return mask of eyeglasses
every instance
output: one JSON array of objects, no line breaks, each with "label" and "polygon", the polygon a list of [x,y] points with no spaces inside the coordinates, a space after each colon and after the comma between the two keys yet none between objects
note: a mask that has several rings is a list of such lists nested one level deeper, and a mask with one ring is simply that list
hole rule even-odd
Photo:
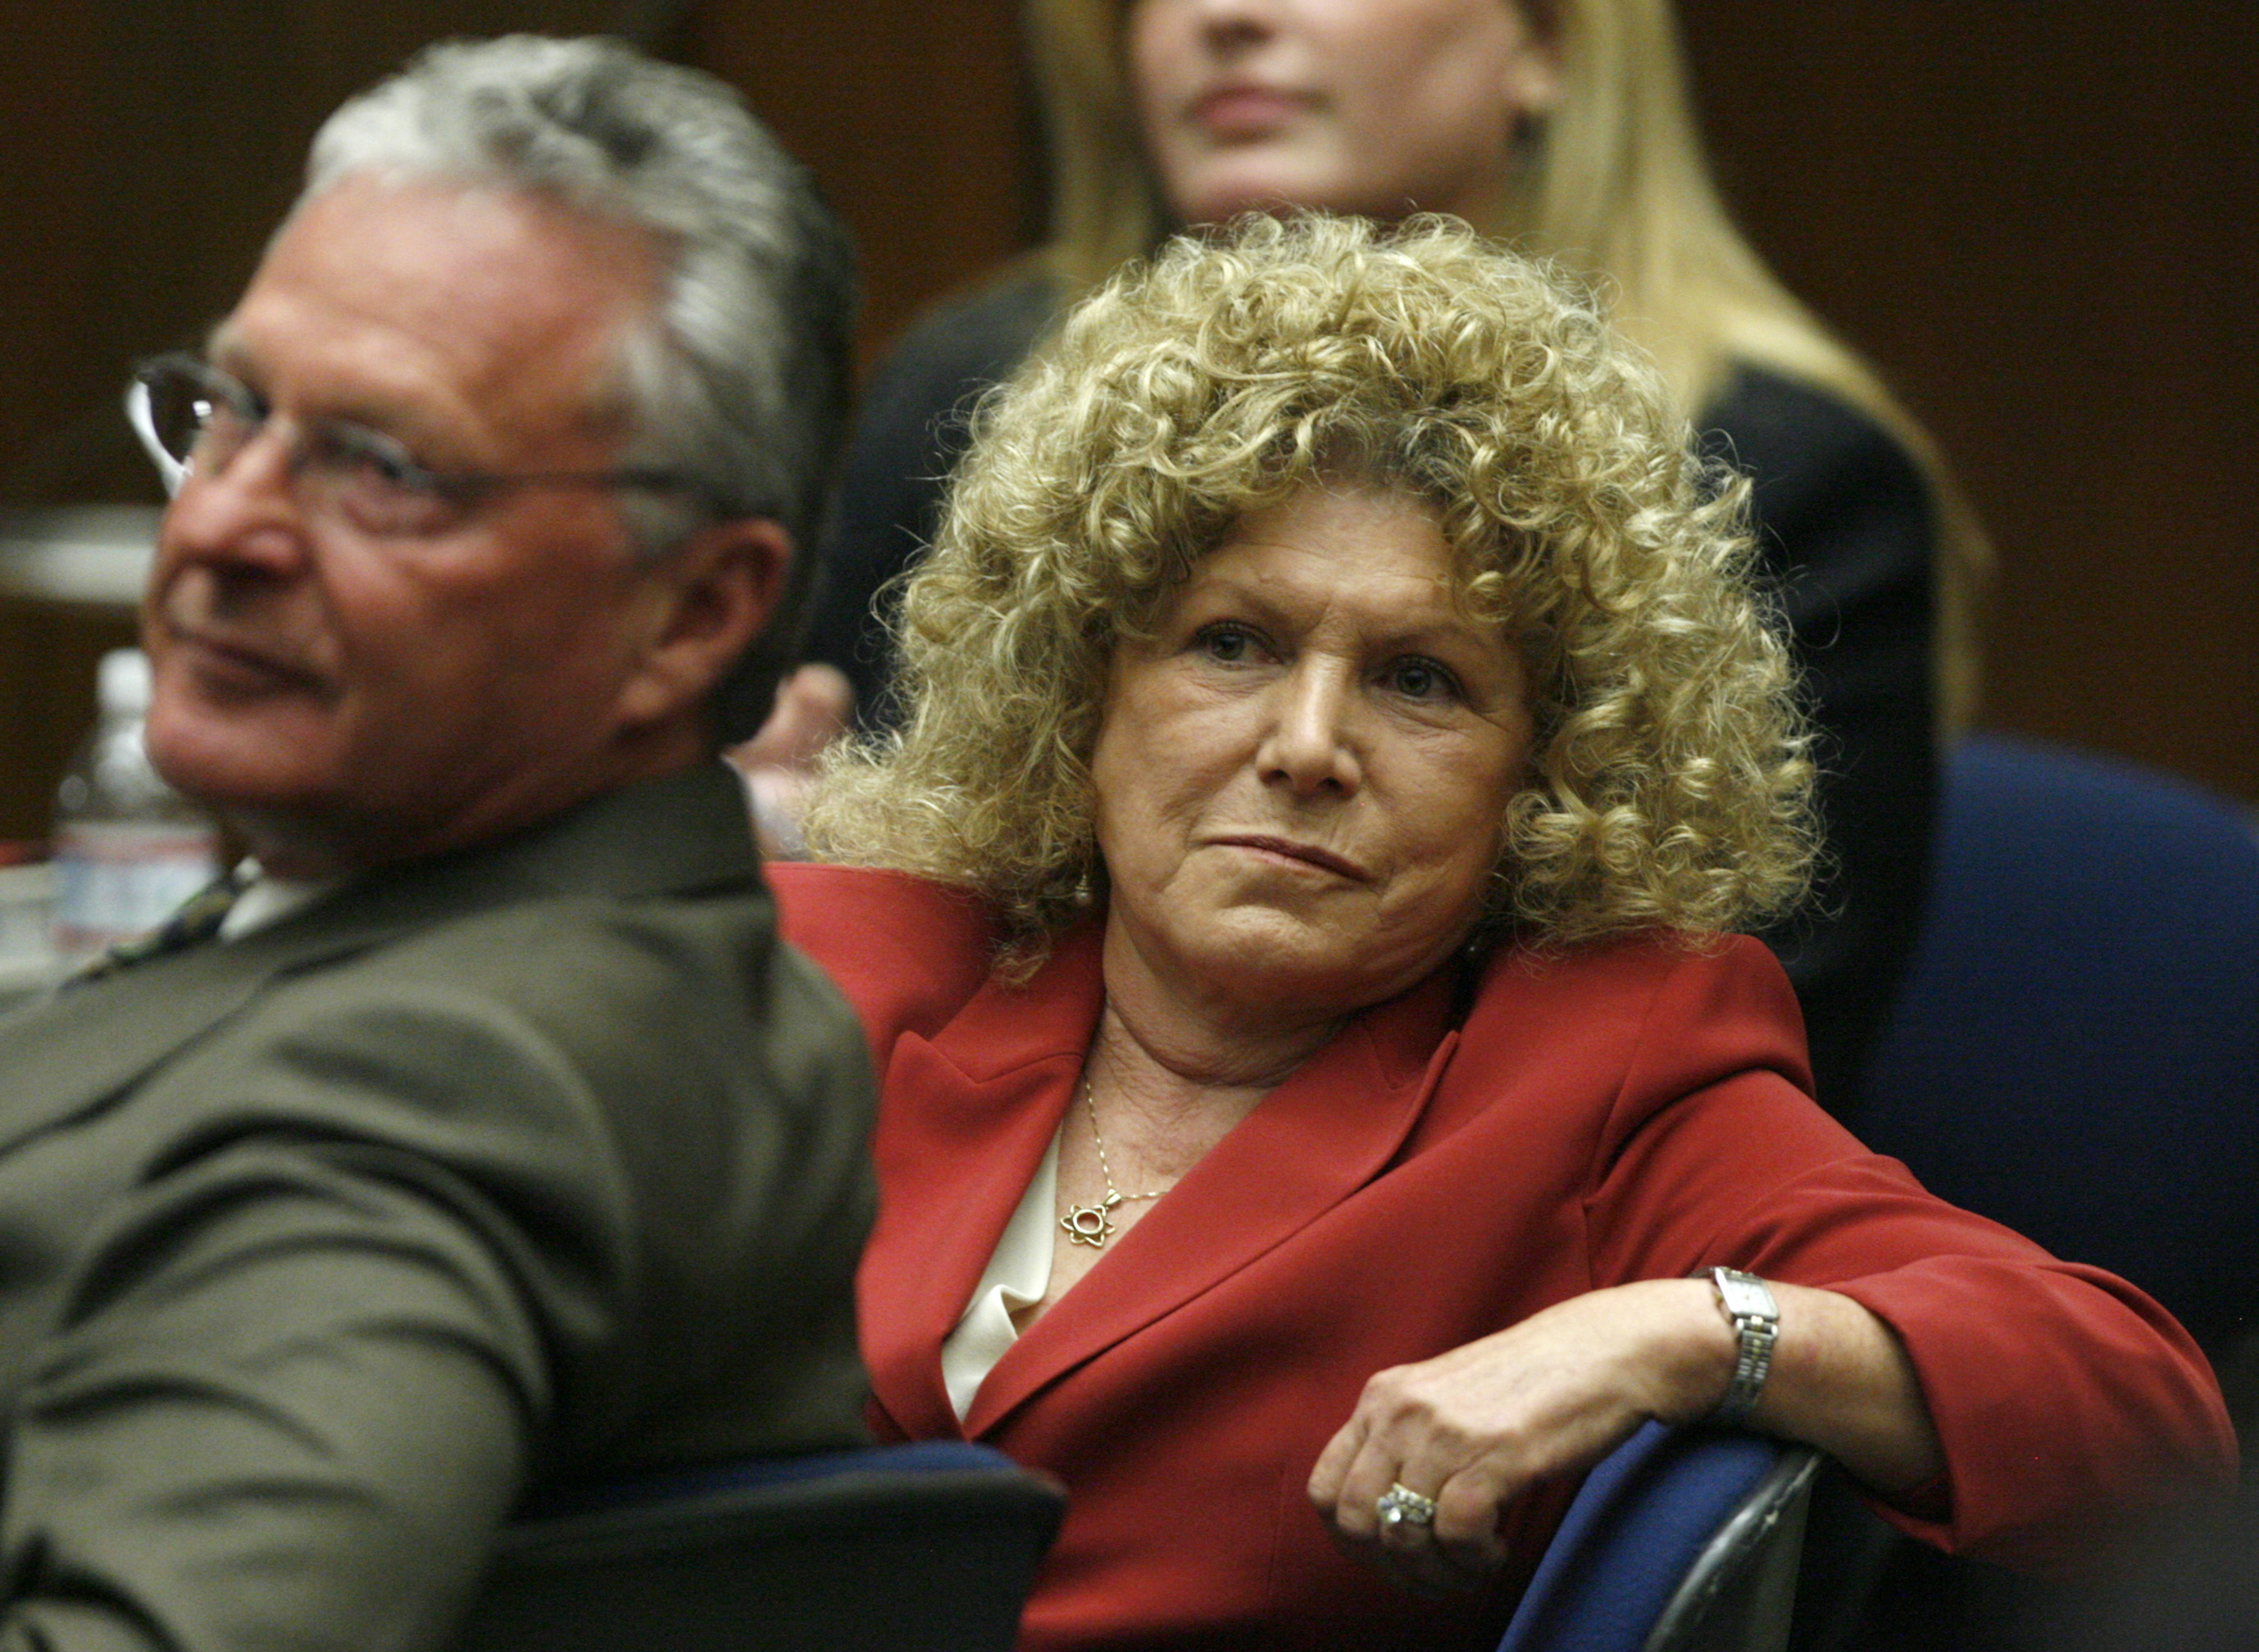
[{"label": "eyeglasses", "polygon": [[[495,495],[524,488],[588,488],[689,494],[717,515],[729,514],[702,481],[680,471],[644,467],[538,473],[440,472],[423,466],[397,439],[351,421],[291,418],[287,465],[307,508],[331,510],[360,530],[376,536],[418,536],[443,532]],[[172,494],[192,474],[217,477],[266,427],[274,410],[256,391],[196,355],[177,352],[155,358],[139,367],[125,396],[128,417]]]}]

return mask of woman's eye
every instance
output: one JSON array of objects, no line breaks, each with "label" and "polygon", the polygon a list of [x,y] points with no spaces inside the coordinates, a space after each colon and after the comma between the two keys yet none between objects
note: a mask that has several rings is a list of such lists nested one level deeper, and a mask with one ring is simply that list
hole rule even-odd
[{"label": "woman's eye", "polygon": [[1457,680],[1439,664],[1424,659],[1414,657],[1393,661],[1386,676],[1392,691],[1407,699],[1422,701],[1441,701],[1457,696],[1459,691]]},{"label": "woman's eye", "polygon": [[1196,635],[1196,645],[1206,657],[1220,663],[1231,664],[1244,662],[1256,655],[1258,646],[1257,638],[1244,628],[1229,624],[1215,624],[1204,628]]}]

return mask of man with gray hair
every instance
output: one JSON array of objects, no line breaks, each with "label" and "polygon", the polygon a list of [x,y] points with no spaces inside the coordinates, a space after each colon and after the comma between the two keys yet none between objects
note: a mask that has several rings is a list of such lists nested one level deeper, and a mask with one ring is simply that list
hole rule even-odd
[{"label": "man with gray hair", "polygon": [[868,1063],[852,1019],[810,966],[777,944],[738,781],[716,754],[759,723],[787,654],[844,398],[851,263],[842,233],[795,167],[717,82],[602,42],[518,39],[438,47],[333,116],[315,144],[305,191],[205,351],[150,363],[132,396],[136,422],[174,487],[143,614],[154,681],[147,741],[160,769],[222,815],[253,856],[239,898],[201,901],[151,946],[0,1024],[1,1648],[417,1648],[441,1644],[477,1579],[493,1531],[528,1492],[703,1458],[831,1447],[859,1437],[851,1278],[870,1214]]}]

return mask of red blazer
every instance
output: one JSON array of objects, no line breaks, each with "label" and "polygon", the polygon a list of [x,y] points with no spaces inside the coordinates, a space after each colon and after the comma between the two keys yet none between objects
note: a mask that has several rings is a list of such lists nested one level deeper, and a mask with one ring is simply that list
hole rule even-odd
[{"label": "red blazer", "polygon": [[1023,1647],[1474,1648],[1493,1643],[1571,1488],[1549,1488],[1511,1512],[1507,1533],[1524,1567],[1486,1599],[1419,1602],[1337,1554],[1303,1492],[1309,1468],[1376,1370],[1434,1356],[1591,1288],[1724,1264],[1848,1293],[1891,1322],[1913,1354],[1950,1465],[1928,1519],[1893,1517],[1930,1541],[2012,1559],[2042,1558],[2084,1517],[2233,1475],[2234,1438],[2204,1358],[2166,1313],[2131,1287],[1929,1197],[1897,1163],[1870,1154],[1810,1101],[1797,1007],[1769,952],[1746,939],[1698,952],[1671,938],[1493,958],[1462,1003],[1446,978],[1366,1013],[1262,1102],[1003,1356],[961,1427],[944,1394],[938,1356],[1066,1108],[1101,1006],[1097,923],[1076,930],[1024,986],[991,979],[988,922],[963,896],[900,874],[789,865],[771,869],[787,936],[831,972],[864,1018],[883,1084],[876,1150],[882,1209],[859,1277],[862,1335],[882,1436],[981,1439],[1064,1481],[1071,1506],[1023,1622]]}]

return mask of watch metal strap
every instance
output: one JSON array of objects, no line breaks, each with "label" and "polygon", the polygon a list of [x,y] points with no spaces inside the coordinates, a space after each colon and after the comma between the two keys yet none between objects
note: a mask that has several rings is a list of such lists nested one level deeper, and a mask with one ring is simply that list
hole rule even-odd
[{"label": "watch metal strap", "polygon": [[1769,1371],[1778,1333],[1779,1311],[1766,1282],[1755,1275],[1723,1266],[1709,1271],[1721,1306],[1736,1333],[1739,1343],[1736,1365],[1729,1387],[1708,1420],[1714,1424],[1736,1425],[1746,1420],[1762,1393]]}]

